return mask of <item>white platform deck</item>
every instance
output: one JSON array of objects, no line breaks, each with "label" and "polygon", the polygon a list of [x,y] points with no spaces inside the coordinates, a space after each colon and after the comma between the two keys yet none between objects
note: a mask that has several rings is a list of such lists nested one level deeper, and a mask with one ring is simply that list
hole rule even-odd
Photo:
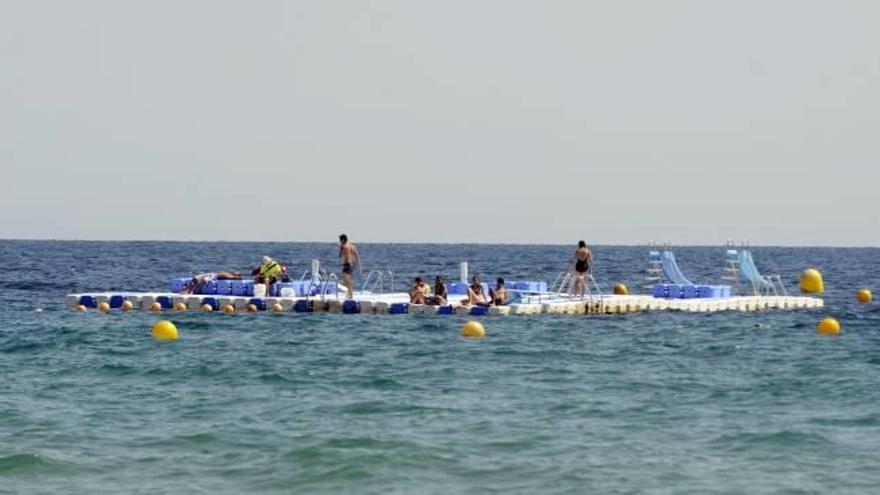
[{"label": "white platform deck", "polygon": [[[701,313],[724,311],[755,311],[809,309],[822,308],[825,302],[819,298],[796,296],[737,296],[720,299],[661,299],[646,295],[604,295],[585,298],[576,298],[558,294],[546,294],[538,296],[529,296],[522,301],[505,306],[488,308],[478,307],[458,306],[451,309],[435,306],[411,305],[407,293],[393,293],[377,294],[356,292],[354,299],[357,303],[344,306],[343,296],[311,297],[270,297],[264,299],[266,311],[278,304],[287,312],[295,312],[298,301],[308,301],[308,312],[354,313],[371,314],[404,313],[422,315],[448,314],[467,315],[603,314],[633,313],[645,311],[679,311]],[[169,293],[142,293],[106,292],[102,293],[85,293],[68,295],[64,301],[67,306],[73,308],[80,304],[84,296],[92,298],[96,305],[105,302],[110,303],[112,298],[130,301],[135,309],[150,311],[160,297],[171,303],[172,308],[182,303],[188,311],[200,311],[205,298],[214,298],[220,307],[230,305],[238,312],[244,312],[253,298],[249,297],[217,295],[184,295]],[[451,295],[451,304],[457,304],[464,297]],[[122,311],[118,307],[110,311]],[[163,311],[173,310],[166,307]]]}]

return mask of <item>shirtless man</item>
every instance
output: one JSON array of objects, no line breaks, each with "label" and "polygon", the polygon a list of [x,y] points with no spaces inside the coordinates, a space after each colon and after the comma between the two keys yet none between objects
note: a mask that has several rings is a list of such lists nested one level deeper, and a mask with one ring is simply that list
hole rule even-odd
[{"label": "shirtless man", "polygon": [[353,267],[356,265],[362,272],[358,251],[354,244],[349,242],[346,233],[339,236],[340,245],[339,254],[343,264],[342,268],[343,278],[343,283],[347,289],[347,299],[352,299],[354,287],[353,272]]},{"label": "shirtless man", "polygon": [[575,295],[583,296],[585,293],[586,283],[585,278],[587,274],[591,274],[592,266],[592,255],[591,251],[583,240],[580,240],[577,247],[572,261],[574,265],[574,270],[576,274],[574,289]]}]

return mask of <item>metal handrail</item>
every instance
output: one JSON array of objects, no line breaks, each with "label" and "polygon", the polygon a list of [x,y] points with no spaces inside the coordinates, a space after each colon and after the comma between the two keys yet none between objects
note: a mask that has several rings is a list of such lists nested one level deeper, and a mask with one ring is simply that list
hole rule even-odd
[{"label": "metal handrail", "polygon": [[561,274],[562,276],[561,280],[560,280],[555,292],[562,294],[566,294],[570,295],[573,294],[574,280],[575,282],[576,275],[575,273],[568,271]]},{"label": "metal handrail", "polygon": [[324,300],[327,292],[326,288],[329,283],[333,282],[334,296],[337,301],[339,298],[339,283],[338,278],[335,273],[331,273],[327,276],[327,280],[321,290],[322,301]]},{"label": "metal handrail", "polygon": [[567,277],[570,272],[559,272],[553,282],[550,286],[551,290],[556,289],[557,292],[559,292],[562,286],[562,278]]},{"label": "metal handrail", "polygon": [[595,277],[590,273],[584,274],[584,291],[582,294],[576,295],[574,288],[578,275],[569,271],[565,276],[558,292],[569,296],[579,296],[581,300],[586,299],[592,301],[597,298],[600,300],[604,298],[600,287]]},{"label": "metal handrail", "polygon": [[[369,284],[372,279],[374,274],[376,275],[378,281],[381,281],[383,274],[380,270],[371,270],[367,275],[362,285],[362,291],[367,291]],[[375,286],[375,281],[374,284]]]},{"label": "metal handrail", "polygon": [[[310,279],[309,284],[306,290],[304,295],[306,300],[308,301],[310,299],[311,295],[312,288],[315,286],[316,281],[314,277]],[[305,280],[304,278],[303,281]]]},{"label": "metal handrail", "polygon": [[390,270],[371,270],[367,275],[362,285],[362,291],[370,290],[374,293],[382,293],[386,291],[386,279],[388,282],[388,292],[394,292],[394,272]]},{"label": "metal handrail", "polygon": [[591,291],[590,287],[590,283],[591,283],[596,292],[596,296],[601,301],[604,297],[598,284],[595,278],[592,274],[585,274],[585,293],[588,297],[591,302],[595,299]]}]

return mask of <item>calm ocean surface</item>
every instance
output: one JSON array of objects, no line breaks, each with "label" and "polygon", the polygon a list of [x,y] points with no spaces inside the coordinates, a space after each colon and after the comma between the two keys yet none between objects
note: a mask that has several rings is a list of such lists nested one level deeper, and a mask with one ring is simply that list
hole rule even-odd
[{"label": "calm ocean surface", "polygon": [[[298,244],[0,241],[0,493],[239,493],[244,492],[459,493],[877,493],[880,487],[880,305],[857,305],[854,289],[878,286],[880,249],[753,248],[760,269],[781,274],[791,290],[801,269],[815,265],[825,274],[827,309],[818,311],[702,315],[663,313],[595,317],[543,316],[484,319],[488,335],[482,342],[460,338],[461,317],[172,314],[182,338],[174,343],[155,342],[147,332],[157,317],[148,313],[76,314],[63,308],[63,295],[77,290],[165,288],[171,276],[214,269],[243,269],[267,254],[290,264],[298,275],[315,256],[337,269],[335,244]],[[399,289],[415,274],[456,276],[460,259],[489,277],[553,280],[571,254],[571,246],[361,245],[367,268],[392,268]],[[619,280],[636,289],[644,274],[646,248],[597,246],[596,275],[606,288]],[[724,248],[676,248],[683,271],[694,281],[719,281]],[[844,332],[836,337],[817,336],[814,325],[826,313],[839,318]]]}]

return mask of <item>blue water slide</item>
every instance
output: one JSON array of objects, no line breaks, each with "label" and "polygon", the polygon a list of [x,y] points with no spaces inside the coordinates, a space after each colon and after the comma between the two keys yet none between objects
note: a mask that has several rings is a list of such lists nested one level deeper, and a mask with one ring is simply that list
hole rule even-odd
[{"label": "blue water slide", "polygon": [[662,269],[664,276],[674,284],[692,286],[693,284],[684,275],[678,267],[674,254],[670,251],[663,251],[661,259],[662,261]]},{"label": "blue water slide", "polygon": [[759,290],[764,291],[772,290],[772,285],[765,277],[761,275],[754,262],[751,252],[743,249],[739,254],[739,275],[746,280]]}]

